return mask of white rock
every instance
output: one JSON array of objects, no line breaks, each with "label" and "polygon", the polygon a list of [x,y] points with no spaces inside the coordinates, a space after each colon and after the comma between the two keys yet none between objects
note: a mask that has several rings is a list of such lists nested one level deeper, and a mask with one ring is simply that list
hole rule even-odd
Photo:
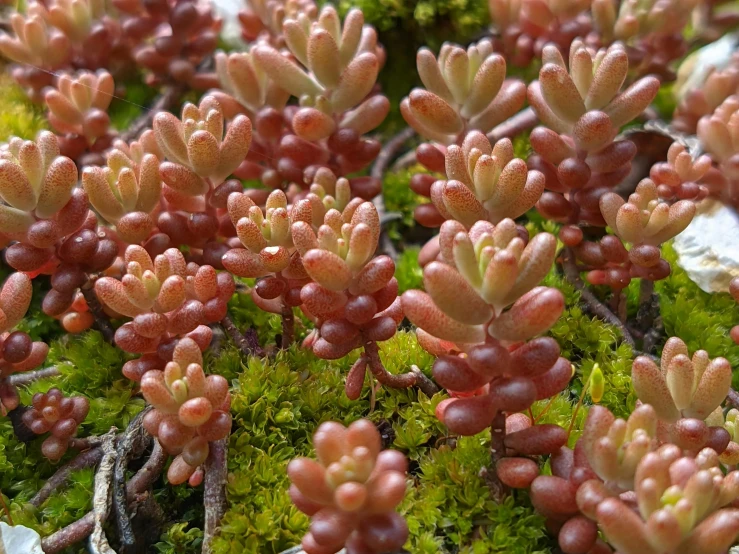
[{"label": "white rock", "polygon": [[238,50],[243,50],[246,45],[241,36],[241,26],[237,16],[239,11],[245,8],[247,4],[242,0],[213,0],[213,5],[216,12],[223,18],[223,27],[221,33],[221,38],[227,43]]},{"label": "white rock", "polygon": [[0,554],[43,554],[40,535],[35,531],[27,527],[21,526],[12,526],[0,521]]},{"label": "white rock", "polygon": [[729,283],[733,277],[739,276],[739,216],[735,210],[714,199],[706,199],[698,206],[698,212],[688,228],[675,238],[673,244],[678,256],[678,264],[701,289],[707,292],[728,292]]}]

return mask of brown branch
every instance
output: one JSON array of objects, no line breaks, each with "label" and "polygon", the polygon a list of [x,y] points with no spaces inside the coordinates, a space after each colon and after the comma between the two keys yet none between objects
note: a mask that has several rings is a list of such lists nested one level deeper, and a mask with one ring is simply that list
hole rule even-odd
[{"label": "brown branch", "polygon": [[396,156],[398,152],[407,141],[415,135],[415,131],[410,127],[407,127],[394,136],[383,146],[374,163],[371,172],[371,176],[382,181],[386,171],[391,162]]},{"label": "brown branch", "polygon": [[152,127],[153,118],[158,112],[171,110],[178,102],[185,91],[183,85],[167,85],[162,91],[149,108],[144,111],[138,118],[133,121],[125,131],[121,133],[120,139],[126,142],[134,140],[146,129]]},{"label": "brown branch", "polygon": [[377,343],[373,341],[367,341],[364,345],[364,354],[367,358],[369,370],[380,383],[389,387],[401,389],[406,388],[417,387],[430,398],[439,391],[437,385],[427,377],[419,370],[413,370],[410,372],[402,374],[392,374],[387,371],[380,358]]},{"label": "brown branch", "polygon": [[202,548],[202,554],[212,554],[212,540],[216,533],[227,507],[226,495],[227,467],[227,457],[228,437],[221,440],[210,443],[209,455],[205,463],[204,492],[204,504],[205,510],[204,533]]},{"label": "brown branch", "polygon": [[730,388],[727,396],[727,400],[732,408],[739,409],[739,392],[732,388]]},{"label": "brown branch", "polygon": [[[371,169],[371,176],[379,181],[383,185],[380,193],[372,200],[382,223],[389,221],[386,214],[386,208],[384,200],[384,177],[388,167],[399,151],[405,142],[415,135],[415,131],[411,127],[407,127],[397,134],[384,145]],[[398,258],[398,252],[387,234],[383,229],[380,239],[381,244],[380,249],[394,260]]]},{"label": "brown branch", "polygon": [[504,138],[512,138],[535,127],[539,121],[537,116],[533,109],[529,107],[519,112],[494,128],[487,136],[492,143]]},{"label": "brown branch", "polygon": [[510,491],[500,480],[497,475],[497,463],[505,456],[506,448],[504,444],[505,432],[505,424],[506,418],[504,412],[500,411],[496,415],[490,427],[491,437],[490,451],[491,463],[491,469],[484,471],[484,477],[493,497],[497,502],[501,502]]},{"label": "brown branch", "polygon": [[149,442],[150,437],[143,426],[143,421],[146,414],[150,411],[151,407],[147,407],[136,415],[129,425],[125,433],[117,443],[113,482],[113,504],[119,536],[121,553],[130,552],[136,546],[136,539],[131,524],[131,520],[127,510],[126,491],[126,471],[131,459],[140,457]]},{"label": "brown branch", "polygon": [[561,257],[564,274],[567,281],[575,287],[580,292],[581,298],[590,312],[604,320],[608,323],[618,328],[626,342],[634,349],[636,349],[636,344],[631,334],[621,320],[608,307],[603,304],[583,282],[580,276],[575,260],[574,252],[569,248],[565,248]]},{"label": "brown branch", "polygon": [[71,461],[59,468],[53,476],[47,480],[43,486],[38,492],[30,501],[33,506],[38,507],[56,491],[61,486],[66,482],[72,472],[92,467],[98,464],[103,456],[103,449],[99,446],[81,453]]},{"label": "brown branch", "polygon": [[[93,512],[88,512],[85,516],[42,540],[42,548],[46,554],[54,554],[85,539],[92,531],[94,527],[94,519]],[[127,499],[130,504],[134,502],[136,497],[148,489],[160,475],[166,463],[168,457],[156,440],[153,451],[145,464],[127,484]]]},{"label": "brown branch", "polygon": [[114,332],[107,315],[103,310],[102,306],[97,297],[94,291],[94,285],[96,277],[91,276],[85,284],[80,288],[88,306],[89,311],[93,314],[94,320],[94,327],[102,334],[105,341],[111,344],[114,344]]},{"label": "brown branch", "polygon": [[281,349],[288,349],[294,340],[295,328],[295,317],[293,308],[289,306],[283,301],[281,314],[282,324],[282,330]]},{"label": "brown branch", "polygon": [[113,483],[113,476],[116,457],[115,434],[112,430],[106,437],[102,445],[103,456],[95,476],[93,500],[93,529],[90,536],[89,547],[90,554],[116,554],[109,544],[104,531],[104,526],[110,513]]},{"label": "brown branch", "polygon": [[245,355],[249,356],[253,355],[260,356],[264,356],[264,351],[259,344],[255,333],[242,334],[238,329],[228,314],[221,320],[221,324],[224,330],[231,338],[236,345]]},{"label": "brown branch", "polygon": [[10,385],[21,386],[29,384],[35,381],[60,375],[60,371],[55,367],[49,367],[47,368],[10,375],[7,380]]}]

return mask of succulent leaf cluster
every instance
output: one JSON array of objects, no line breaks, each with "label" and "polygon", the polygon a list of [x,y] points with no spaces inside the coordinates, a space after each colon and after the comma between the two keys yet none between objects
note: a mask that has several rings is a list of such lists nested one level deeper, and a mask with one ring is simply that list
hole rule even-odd
[{"label": "succulent leaf cluster", "polygon": [[144,425],[148,432],[157,438],[168,454],[176,456],[167,473],[168,480],[175,485],[183,483],[192,477],[207,458],[210,450],[209,443],[227,437],[231,429],[230,396],[228,381],[222,375],[204,375],[201,347],[191,338],[185,337],[175,345],[171,361],[167,363],[163,370],[149,369],[141,378],[141,389],[146,399],[153,407],[144,417]]},{"label": "succulent leaf cluster", "polygon": [[381,437],[374,424],[363,418],[346,427],[336,422],[325,422],[319,426],[312,439],[318,460],[303,458],[293,459],[286,470],[291,481],[290,495],[297,508],[311,517],[309,532],[303,538],[302,547],[306,554],[333,554],[345,546],[347,554],[369,553],[374,554],[389,554],[402,547],[408,537],[409,531],[405,520],[395,510],[405,495],[408,462],[403,454],[394,450],[381,450]]}]

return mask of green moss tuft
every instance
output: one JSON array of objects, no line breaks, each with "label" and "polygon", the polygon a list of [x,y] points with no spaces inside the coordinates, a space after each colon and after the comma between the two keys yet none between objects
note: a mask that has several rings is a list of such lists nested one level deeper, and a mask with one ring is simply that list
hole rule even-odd
[{"label": "green moss tuft", "polygon": [[0,117],[0,141],[5,141],[14,135],[24,139],[34,139],[39,131],[48,128],[44,115],[44,111],[42,107],[31,102],[26,96],[24,92],[14,81],[6,70],[0,76],[0,102],[3,107]]},{"label": "green moss tuft", "polygon": [[[739,305],[726,293],[709,294],[700,289],[677,263],[677,254],[670,244],[663,246],[663,256],[672,266],[671,275],[666,279],[656,283],[656,290],[661,297],[660,311],[667,336],[677,336],[685,342],[691,352],[701,349],[706,350],[711,357],[722,356],[728,359],[734,368],[739,366],[739,347],[729,338],[729,331],[733,325],[739,324]],[[734,384],[739,386],[739,375],[735,375]]]}]

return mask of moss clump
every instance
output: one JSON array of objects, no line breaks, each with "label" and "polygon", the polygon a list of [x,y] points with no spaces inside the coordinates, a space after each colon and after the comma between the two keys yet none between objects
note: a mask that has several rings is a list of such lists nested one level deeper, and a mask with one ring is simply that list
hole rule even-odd
[{"label": "moss clump", "polygon": [[[491,501],[487,488],[479,473],[489,462],[486,436],[460,439],[455,448],[436,446],[446,442],[446,431],[434,416],[434,410],[443,395],[430,399],[411,390],[394,390],[382,388],[377,392],[374,411],[368,386],[360,400],[354,402],[347,399],[343,391],[344,378],[357,353],[336,362],[319,361],[309,353],[293,347],[270,362],[253,358],[243,363],[240,374],[234,384],[232,408],[234,423],[229,452],[229,509],[223,521],[221,533],[214,544],[216,553],[277,553],[299,543],[309,521],[290,504],[285,466],[294,456],[311,455],[311,435],[320,423],[330,419],[348,423],[362,417],[369,417],[378,424],[388,442],[408,454],[413,463],[409,494],[402,507],[411,528],[410,551],[420,553],[457,551],[460,546],[472,544],[475,552],[485,543],[486,552],[537,552],[544,544],[543,522],[528,505],[512,501],[499,505]],[[412,363],[428,373],[433,359],[417,345],[413,333],[399,332],[395,337],[381,345],[381,355],[389,372],[406,371]],[[215,362],[214,370],[232,372],[234,358],[226,348]]]},{"label": "moss clump", "polygon": [[[739,365],[739,347],[729,338],[729,331],[733,325],[739,324],[739,305],[726,293],[709,294],[700,289],[677,263],[677,254],[670,244],[663,246],[663,256],[672,266],[671,276],[656,283],[656,290],[661,297],[660,311],[667,336],[678,336],[685,342],[691,352],[700,349],[706,350],[711,357],[722,356],[728,359],[734,368]],[[735,376],[734,384],[739,386],[739,376]]]},{"label": "moss clump", "polygon": [[395,276],[398,281],[399,287],[399,293],[405,292],[406,290],[423,288],[423,271],[418,264],[418,257],[421,249],[417,247],[410,247],[403,250],[400,254],[396,264]]},{"label": "moss clump", "polygon": [[157,91],[156,89],[146,85],[139,80],[132,80],[123,84],[125,92],[122,96],[114,96],[112,100],[108,111],[110,118],[112,127],[120,131],[126,130],[136,118],[144,112],[148,110],[147,106],[149,106],[156,95]]},{"label": "moss clump", "polygon": [[13,80],[4,67],[0,66],[3,70],[0,76],[0,101],[3,107],[0,117],[0,141],[6,141],[12,136],[17,136],[24,139],[33,139],[39,131],[49,127],[44,117],[44,112],[42,107],[29,101],[24,92]]}]

